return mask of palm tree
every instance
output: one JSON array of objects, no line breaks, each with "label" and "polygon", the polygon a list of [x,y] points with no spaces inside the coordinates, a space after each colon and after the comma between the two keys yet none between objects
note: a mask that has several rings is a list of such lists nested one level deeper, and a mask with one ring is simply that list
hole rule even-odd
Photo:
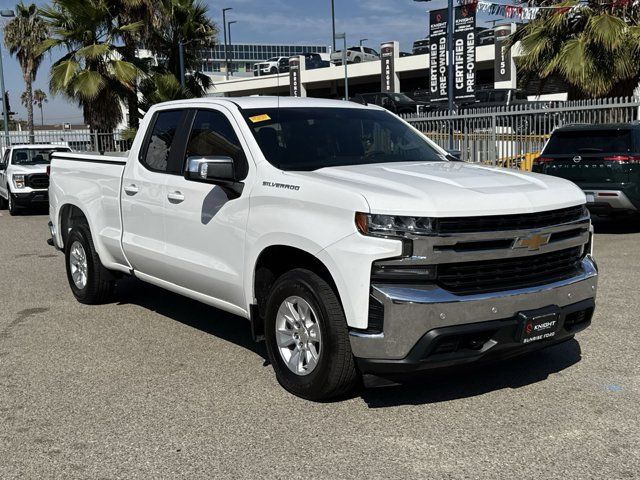
[{"label": "palm tree", "polygon": [[[519,70],[525,78],[538,78],[544,81],[552,76],[559,76],[572,87],[569,93],[572,98],[597,97],[631,95],[640,78],[640,64],[637,60],[640,50],[640,29],[638,25],[639,11],[626,11],[614,6],[615,2],[601,2],[597,0],[590,0],[586,5],[575,1],[550,3],[560,6],[577,7],[570,10],[555,9],[541,10],[539,16],[511,35],[510,45],[520,41],[521,55],[517,60]],[[549,6],[549,0],[542,0],[534,3]],[[637,6],[629,5],[631,9],[638,10]]]},{"label": "palm tree", "polygon": [[[141,44],[145,44],[154,29],[159,28],[162,23],[163,13],[161,8],[155,0],[108,0],[113,10],[116,14],[116,21],[118,25],[127,25],[141,21],[142,27],[137,31],[125,31],[122,35],[123,46],[121,52],[123,59],[134,64],[142,71],[149,72],[149,64],[138,57],[137,50]],[[127,122],[130,129],[137,129],[140,120],[138,92],[139,85],[137,83],[134,89],[127,93],[126,99],[128,114]]]},{"label": "palm tree", "polygon": [[124,60],[122,54],[122,39],[125,33],[134,33],[142,29],[142,22],[123,24],[117,23],[113,5],[105,0],[53,0],[52,5],[40,10],[51,31],[50,38],[44,41],[41,46],[42,51],[50,51],[57,48],[65,48],[67,53],[52,65],[50,73],[50,93],[55,94],[60,93],[77,102],[82,108],[85,121],[93,131],[102,131],[111,132],[122,119],[121,98],[126,98],[128,93],[135,90],[136,79],[141,71],[132,62]]},{"label": "palm tree", "polygon": [[48,37],[48,30],[47,26],[40,16],[37,6],[33,4],[26,6],[21,1],[16,7],[16,16],[5,26],[5,43],[11,54],[16,56],[20,65],[26,86],[26,93],[27,97],[26,106],[28,118],[28,128],[31,141],[34,142],[33,107],[33,83],[42,60],[42,52],[38,46]]},{"label": "palm tree", "polygon": [[33,93],[33,103],[40,109],[41,115],[41,124],[44,125],[43,106],[44,103],[48,103],[48,99],[47,95],[44,91],[40,89],[36,89]]},{"label": "palm tree", "polygon": [[159,28],[153,30],[149,40],[151,49],[163,60],[158,70],[161,74],[170,73],[176,78],[181,78],[179,55],[180,42],[184,47],[184,62],[185,70],[190,73],[186,78],[186,86],[193,96],[200,97],[205,95],[212,84],[211,78],[200,71],[199,51],[213,46],[218,32],[214,22],[208,17],[208,7],[199,0],[157,0],[161,7],[163,20]]}]

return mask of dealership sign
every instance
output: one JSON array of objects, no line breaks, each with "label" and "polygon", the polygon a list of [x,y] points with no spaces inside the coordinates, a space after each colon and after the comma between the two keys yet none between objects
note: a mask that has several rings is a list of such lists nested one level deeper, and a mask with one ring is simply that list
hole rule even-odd
[{"label": "dealership sign", "polygon": [[431,101],[442,101],[448,99],[447,55],[447,9],[436,10],[430,11],[430,83]]},{"label": "dealership sign", "polygon": [[389,42],[381,45],[381,62],[382,66],[381,85],[381,91],[387,93],[391,93],[395,92],[395,51],[394,42]]},{"label": "dealership sign", "polygon": [[456,101],[473,99],[475,96],[475,64],[476,60],[475,43],[475,27],[476,21],[475,10],[472,5],[463,5],[455,8],[454,12],[454,57],[453,61],[454,69],[454,98]]},{"label": "dealership sign", "polygon": [[501,25],[494,28],[495,44],[495,51],[494,72],[495,82],[511,81],[511,59],[510,52],[507,48],[506,44],[508,36],[511,34],[511,25]]},{"label": "dealership sign", "polygon": [[290,87],[290,96],[295,97],[301,97],[300,65],[300,57],[296,56],[289,59],[289,65]]}]

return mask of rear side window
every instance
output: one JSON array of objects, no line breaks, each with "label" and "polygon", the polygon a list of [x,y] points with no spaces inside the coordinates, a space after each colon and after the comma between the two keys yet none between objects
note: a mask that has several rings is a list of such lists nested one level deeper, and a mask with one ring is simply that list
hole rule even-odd
[{"label": "rear side window", "polygon": [[245,154],[233,127],[225,115],[219,111],[211,110],[199,110],[195,117],[189,137],[186,150],[186,157],[203,157],[222,156],[231,157],[234,161],[237,174],[239,179],[244,179],[248,172],[248,166]]},{"label": "rear side window", "polygon": [[592,130],[570,131],[560,131],[553,134],[544,150],[544,154],[604,153],[628,153],[632,151],[633,147],[631,130],[624,129],[610,130]]},{"label": "rear side window", "polygon": [[170,166],[170,156],[172,144],[184,113],[182,110],[172,110],[168,111],[161,111],[155,117],[153,127],[150,134],[145,140],[140,161],[144,166],[153,171],[163,173],[180,173],[180,169],[175,167]]}]

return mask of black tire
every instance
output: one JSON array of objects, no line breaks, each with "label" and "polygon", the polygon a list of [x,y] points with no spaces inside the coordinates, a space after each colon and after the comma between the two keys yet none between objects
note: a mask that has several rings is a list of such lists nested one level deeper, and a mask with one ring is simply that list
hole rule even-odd
[{"label": "black tire", "polygon": [[4,210],[7,209],[7,200],[0,196],[0,210]]},{"label": "black tire", "polygon": [[[354,389],[360,378],[355,365],[355,361],[351,350],[346,320],[339,300],[336,294],[326,281],[313,272],[305,269],[294,269],[281,276],[271,290],[267,304],[265,327],[265,337],[268,354],[278,381],[285,389],[295,395],[309,400],[320,401],[345,395]],[[276,342],[276,316],[281,304],[290,296],[298,296],[305,300],[317,314],[322,339],[317,366],[307,375],[299,375],[291,371],[284,362]]]},{"label": "black tire", "polygon": [[276,74],[278,73],[278,69],[275,67],[271,67],[270,72],[270,74]]},{"label": "black tire", "polygon": [[356,56],[353,61],[353,63],[360,63],[362,62],[362,58],[357,56]]},{"label": "black tire", "polygon": [[[65,261],[68,281],[73,294],[80,303],[92,305],[106,303],[112,298],[115,286],[115,278],[113,274],[103,266],[95,249],[89,228],[84,225],[80,225],[73,228],[66,239],[65,246]],[[72,277],[70,259],[72,247],[77,241],[83,246],[87,261],[86,284],[83,288],[79,288],[75,283]]]},{"label": "black tire", "polygon": [[7,209],[9,210],[9,214],[12,216],[18,215],[19,211],[19,207],[15,204],[15,200],[10,190],[8,190]]}]

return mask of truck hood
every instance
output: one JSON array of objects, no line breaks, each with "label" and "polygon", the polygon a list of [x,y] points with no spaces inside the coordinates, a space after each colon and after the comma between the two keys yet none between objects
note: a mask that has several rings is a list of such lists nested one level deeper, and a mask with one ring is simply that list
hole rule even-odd
[{"label": "truck hood", "polygon": [[460,162],[403,162],[326,168],[315,171],[295,174],[322,182],[339,183],[362,194],[368,203],[372,213],[445,217],[452,216],[471,216],[528,213],[563,208],[585,203],[586,199],[582,191],[573,183],[554,177],[515,170],[477,165]]},{"label": "truck hood", "polygon": [[42,173],[46,173],[46,169],[49,164],[38,164],[36,165],[13,165],[9,166],[11,174],[27,174]]}]

